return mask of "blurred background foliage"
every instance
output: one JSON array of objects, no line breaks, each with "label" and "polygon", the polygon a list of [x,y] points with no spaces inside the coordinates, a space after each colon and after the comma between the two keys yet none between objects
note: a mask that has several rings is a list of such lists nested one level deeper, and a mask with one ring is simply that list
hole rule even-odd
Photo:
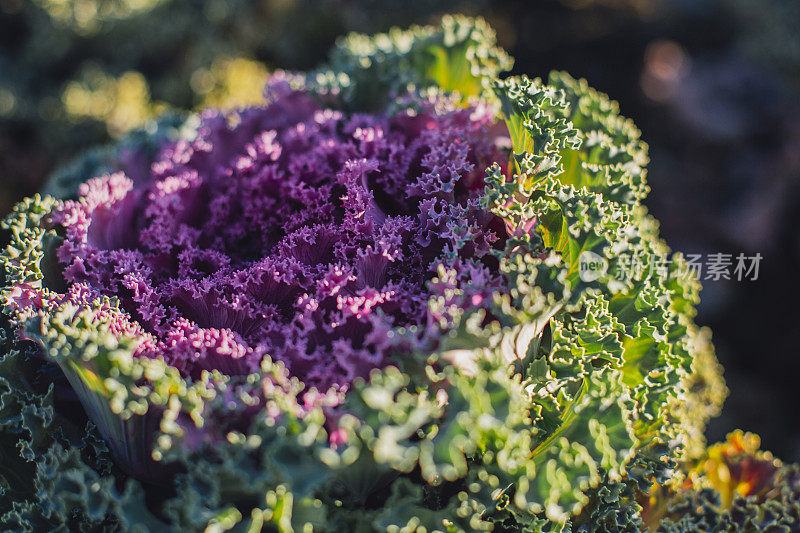
[{"label": "blurred background foliage", "polygon": [[551,68],[565,69],[620,101],[622,112],[636,121],[651,149],[649,207],[662,223],[662,233],[673,247],[691,253],[763,254],[759,281],[706,281],[698,323],[711,326],[731,393],[721,417],[710,424],[709,439],[716,442],[735,426],[760,433],[765,447],[788,461],[800,461],[800,429],[795,412],[798,401],[800,298],[800,36],[800,1],[785,0],[406,0],[0,0],[0,210],[4,215],[16,201],[40,189],[48,175],[84,149],[116,139],[166,110],[245,105],[259,101],[264,80],[272,69],[307,69],[321,62],[335,39],[350,31],[374,33],[390,27],[429,23],[447,11],[483,16],[496,28],[500,42],[516,59],[514,71],[543,77]]}]

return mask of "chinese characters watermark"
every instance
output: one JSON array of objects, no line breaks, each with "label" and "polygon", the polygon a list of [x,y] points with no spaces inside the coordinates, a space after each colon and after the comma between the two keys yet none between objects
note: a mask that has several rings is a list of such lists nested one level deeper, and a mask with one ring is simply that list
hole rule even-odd
[{"label": "chinese characters watermark", "polygon": [[758,281],[762,256],[759,252],[753,255],[724,253],[694,254],[686,254],[682,261],[671,264],[675,261],[670,257],[663,255],[623,254],[614,259],[614,264],[610,267],[607,259],[596,253],[585,250],[579,257],[579,274],[582,281],[587,282],[595,281],[608,273],[619,281],[655,276],[664,277],[671,275],[687,279],[714,281],[726,280],[747,281]]}]

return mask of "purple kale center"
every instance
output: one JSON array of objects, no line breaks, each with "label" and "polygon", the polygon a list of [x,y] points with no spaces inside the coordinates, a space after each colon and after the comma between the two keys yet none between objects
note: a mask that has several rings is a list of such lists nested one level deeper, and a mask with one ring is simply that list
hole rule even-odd
[{"label": "purple kale center", "polygon": [[67,280],[76,291],[113,296],[148,335],[138,356],[161,357],[188,376],[197,376],[202,369],[216,369],[228,374],[243,374],[257,369],[264,355],[283,362],[291,374],[320,389],[346,385],[391,362],[392,353],[408,348],[409,335],[423,344],[436,319],[427,306],[431,296],[444,294],[445,288],[430,283],[440,264],[454,271],[463,302],[482,306],[504,282],[490,266],[497,222],[478,206],[486,167],[504,157],[493,143],[491,113],[476,108],[457,108],[440,100],[417,100],[414,110],[387,116],[348,114],[318,107],[309,96],[291,91],[279,77],[269,87],[270,104],[233,113],[205,112],[195,139],[164,146],[147,174],[139,176],[111,175],[91,180],[82,187],[80,201],[66,203],[52,218],[66,230],[66,240],[58,251]]}]

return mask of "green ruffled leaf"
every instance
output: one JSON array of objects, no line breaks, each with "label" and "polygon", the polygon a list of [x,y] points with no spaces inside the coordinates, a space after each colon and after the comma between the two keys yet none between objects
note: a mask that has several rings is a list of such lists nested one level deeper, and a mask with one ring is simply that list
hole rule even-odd
[{"label": "green ruffled leaf", "polygon": [[337,96],[346,108],[356,110],[381,110],[391,103],[390,99],[411,90],[435,87],[444,91],[457,93],[464,98],[476,97],[485,93],[490,80],[511,68],[513,61],[496,43],[495,31],[482,19],[455,15],[443,17],[440,26],[414,27],[408,30],[392,29],[389,33],[372,35],[350,34],[338,42],[327,65],[306,77],[306,86],[314,92]]}]

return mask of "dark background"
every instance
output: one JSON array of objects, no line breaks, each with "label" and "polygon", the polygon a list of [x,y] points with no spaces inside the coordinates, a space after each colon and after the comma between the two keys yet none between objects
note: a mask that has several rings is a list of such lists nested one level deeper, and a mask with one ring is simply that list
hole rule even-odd
[{"label": "dark background", "polygon": [[[500,43],[517,59],[514,72],[544,77],[552,69],[566,70],[619,100],[623,114],[634,119],[650,146],[649,179],[652,191],[646,203],[662,225],[662,234],[674,249],[703,254],[719,252],[763,256],[758,281],[705,282],[697,323],[713,328],[716,347],[731,392],[721,416],[709,425],[708,438],[718,440],[735,427],[761,434],[764,447],[788,461],[800,460],[800,428],[798,382],[800,375],[800,268],[800,12],[800,3],[793,0],[639,0],[436,1],[222,0],[0,0],[0,213],[5,214],[16,201],[39,190],[49,173],[85,148],[122,136],[125,128],[167,107],[190,109],[207,104],[210,84],[218,83],[221,93],[238,91],[217,78],[260,79],[262,68],[306,69],[319,63],[336,38],[350,30],[373,33],[397,25],[434,22],[440,13],[457,11],[485,16],[496,29]],[[122,106],[128,115],[111,112],[77,113],[66,105],[65,89],[75,84],[98,91],[113,106]],[[215,66],[236,57],[245,60],[235,68],[218,73]],[[105,86],[103,81],[121,79],[142,82]]]}]

